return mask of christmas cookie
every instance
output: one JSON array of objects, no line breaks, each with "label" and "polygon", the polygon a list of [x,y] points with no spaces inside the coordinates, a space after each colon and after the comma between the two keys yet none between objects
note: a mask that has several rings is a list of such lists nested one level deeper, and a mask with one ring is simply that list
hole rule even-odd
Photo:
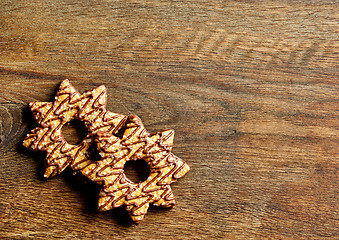
[{"label": "christmas cookie", "polygon": [[[56,94],[54,102],[31,102],[29,106],[38,124],[38,126],[23,140],[23,145],[28,148],[37,151],[46,151],[45,171],[44,176],[48,178],[60,173],[68,166],[75,170],[80,170],[87,166],[91,161],[88,156],[88,150],[94,138],[95,134],[101,131],[111,133],[117,132],[123,125],[127,118],[123,115],[110,112],[106,108],[106,103],[107,93],[105,86],[100,86],[81,95],[69,82],[68,80],[64,80],[60,85],[58,92]],[[88,133],[81,143],[77,145],[69,144],[64,138],[62,132],[62,127],[73,119],[77,119],[83,121],[87,127]]]},{"label": "christmas cookie", "polygon": [[[98,133],[96,141],[102,160],[94,162],[81,170],[81,173],[91,180],[103,185],[102,189],[99,196],[99,210],[106,211],[124,205],[129,213],[133,221],[137,223],[141,221],[146,213],[150,204],[163,207],[172,207],[175,203],[174,196],[170,184],[185,175],[189,170],[188,165],[181,159],[171,153],[174,135],[174,130],[165,130],[152,135],[147,132],[138,116],[129,116],[124,133],[121,139],[109,133]],[[150,169],[150,175],[144,182],[134,183],[127,178],[124,172],[124,166],[127,161],[132,161],[142,159],[146,161]]]}]

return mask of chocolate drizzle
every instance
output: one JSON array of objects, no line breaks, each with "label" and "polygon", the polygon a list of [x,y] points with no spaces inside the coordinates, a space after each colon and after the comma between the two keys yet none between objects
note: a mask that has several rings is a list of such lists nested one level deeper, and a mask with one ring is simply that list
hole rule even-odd
[{"label": "chocolate drizzle", "polygon": [[[60,85],[54,102],[32,102],[29,106],[39,126],[33,130],[23,141],[24,146],[33,150],[46,152],[45,171],[45,177],[51,177],[62,172],[69,165],[72,170],[81,172],[85,177],[103,186],[99,194],[99,210],[104,211],[124,205],[134,222],[140,222],[144,217],[150,204],[169,208],[175,204],[173,193],[170,185],[189,171],[188,165],[182,160],[171,153],[174,136],[174,130],[164,130],[152,135],[147,132],[139,117],[116,114],[106,110],[107,90],[103,85],[81,95],[68,81],[64,80]],[[61,131],[63,126],[74,118],[84,122],[87,128],[87,135],[79,145],[70,145],[64,138]],[[126,162],[140,159],[146,160],[150,169],[150,174],[144,182],[134,183],[127,178],[123,169]],[[89,151],[94,139],[100,152],[101,157],[100,161],[91,161]],[[124,133],[121,139],[114,135],[124,127]]]},{"label": "chocolate drizzle", "polygon": [[[31,110],[36,119],[39,126],[32,131],[23,141],[23,145],[33,150],[46,151],[47,153],[45,164],[46,168],[45,173],[45,177],[51,177],[62,172],[68,165],[74,170],[80,170],[92,162],[86,153],[94,139],[95,134],[101,131],[116,133],[122,127],[127,118],[126,116],[109,112],[106,108],[106,89],[103,85],[81,95],[69,82],[68,80],[64,80],[60,86],[53,103],[47,102],[36,102],[30,103]],[[61,130],[64,125],[73,119],[78,119],[84,122],[88,130],[88,134],[79,145],[73,145],[67,143],[62,134]]]},{"label": "chocolate drizzle", "polygon": [[[167,130],[151,135],[145,129],[140,119],[136,116],[130,116],[127,122],[122,140],[109,133],[99,133],[96,141],[102,156],[102,160],[94,162],[81,170],[81,173],[91,180],[103,185],[102,189],[99,196],[99,210],[104,211],[124,205],[135,222],[141,221],[146,213],[150,203],[158,206],[169,207],[175,204],[173,193],[170,184],[174,182],[185,174],[189,169],[188,165],[182,160],[171,153],[173,142],[174,130]],[[125,163],[130,160],[137,160],[144,159],[148,164],[150,168],[150,175],[144,182],[138,183],[134,183],[128,179],[124,173],[123,168]]]}]

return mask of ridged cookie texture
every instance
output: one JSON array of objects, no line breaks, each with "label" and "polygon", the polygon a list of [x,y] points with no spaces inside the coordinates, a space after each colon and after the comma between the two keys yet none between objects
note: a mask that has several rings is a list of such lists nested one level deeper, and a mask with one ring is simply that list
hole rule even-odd
[{"label": "ridged cookie texture", "polygon": [[[173,193],[170,184],[174,182],[179,178],[183,176],[189,171],[189,167],[183,160],[171,153],[173,144],[174,130],[165,130],[152,135],[147,132],[139,117],[135,116],[129,116],[123,136],[121,139],[109,133],[98,133],[96,141],[102,160],[94,162],[80,171],[91,180],[103,185],[102,189],[99,196],[99,210],[104,211],[124,205],[129,213],[134,222],[140,222],[144,217],[148,210],[149,204],[165,207],[172,207],[175,203]],[[127,178],[124,172],[124,166],[127,161],[133,161],[142,159],[147,162],[150,169],[150,174],[145,181],[138,183],[134,183]]]},{"label": "ridged cookie texture", "polygon": [[[101,131],[113,133],[117,132],[124,124],[127,118],[125,115],[117,114],[106,110],[107,89],[103,86],[100,86],[83,94],[81,94],[72,86],[68,80],[64,80],[60,85],[55,97],[55,102],[31,102],[29,106],[39,126],[32,130],[23,141],[24,146],[32,150],[46,152],[45,171],[44,176],[48,178],[60,173],[68,166],[75,170],[80,170],[92,162],[88,156],[88,150],[92,143],[96,134]],[[64,138],[61,130],[64,125],[74,119],[82,120],[87,128],[87,136],[77,145],[69,144]]]},{"label": "ridged cookie texture", "polygon": [[[81,95],[67,80],[62,81],[56,94],[54,102],[31,102],[29,106],[38,124],[24,140],[23,145],[32,150],[46,152],[45,169],[44,176],[48,178],[60,173],[68,166],[74,171],[79,172],[92,181],[103,186],[99,194],[98,208],[103,212],[117,207],[124,206],[135,223],[139,223],[144,217],[148,210],[150,204],[163,207],[172,207],[175,203],[174,196],[170,184],[182,177],[189,171],[189,166],[181,159],[172,153],[174,130],[165,130],[152,134],[148,133],[139,117],[133,115],[128,117],[124,115],[110,112],[106,109],[107,97],[107,89],[102,85]],[[87,129],[87,136],[77,145],[69,144],[62,135],[62,127],[73,119],[77,119],[83,122]],[[150,171],[148,178],[144,182],[135,183],[127,178],[124,172],[125,162],[143,159],[148,164]],[[100,154],[100,160],[94,160],[90,158],[90,147],[96,147]],[[123,132],[121,139],[116,135],[119,131]]]}]

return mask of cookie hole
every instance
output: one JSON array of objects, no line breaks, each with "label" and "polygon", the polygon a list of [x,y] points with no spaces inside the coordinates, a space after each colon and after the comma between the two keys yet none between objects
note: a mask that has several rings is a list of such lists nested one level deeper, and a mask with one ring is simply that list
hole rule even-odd
[{"label": "cookie hole", "polygon": [[124,171],[127,178],[132,181],[132,182],[137,183],[145,181],[148,177],[150,173],[150,169],[146,161],[142,159],[141,160],[137,160],[133,161],[134,160],[128,161],[127,161],[124,167]]},{"label": "cookie hole", "polygon": [[62,127],[62,134],[66,141],[70,144],[77,145],[81,143],[83,139],[87,136],[87,129],[85,125],[82,121],[78,120],[75,119],[66,124]]}]

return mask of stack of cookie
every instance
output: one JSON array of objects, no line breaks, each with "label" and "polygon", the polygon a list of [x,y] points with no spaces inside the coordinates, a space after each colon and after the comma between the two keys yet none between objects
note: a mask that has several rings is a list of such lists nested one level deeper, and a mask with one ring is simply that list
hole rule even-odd
[{"label": "stack of cookie", "polygon": [[[138,116],[127,116],[110,112],[106,109],[107,91],[103,85],[81,95],[67,80],[63,80],[53,102],[33,102],[29,105],[38,125],[23,141],[23,146],[36,151],[46,151],[46,155],[44,176],[48,178],[60,173],[67,167],[82,174],[88,179],[102,186],[99,196],[99,210],[106,211],[124,205],[134,222],[138,223],[144,218],[150,204],[165,207],[172,207],[175,203],[170,184],[185,175],[189,170],[189,166],[181,159],[171,153],[174,135],[174,130],[164,130],[152,135],[147,132]],[[124,166],[127,161],[133,160],[145,159],[150,169],[150,174],[145,181],[138,183],[133,182],[127,178],[124,172]],[[62,135],[62,127],[73,119],[77,119],[85,123],[88,135],[77,145],[69,144]],[[102,159],[96,161],[92,160],[89,153],[92,145],[96,145]],[[122,138],[115,135],[119,131],[123,131]]]}]

